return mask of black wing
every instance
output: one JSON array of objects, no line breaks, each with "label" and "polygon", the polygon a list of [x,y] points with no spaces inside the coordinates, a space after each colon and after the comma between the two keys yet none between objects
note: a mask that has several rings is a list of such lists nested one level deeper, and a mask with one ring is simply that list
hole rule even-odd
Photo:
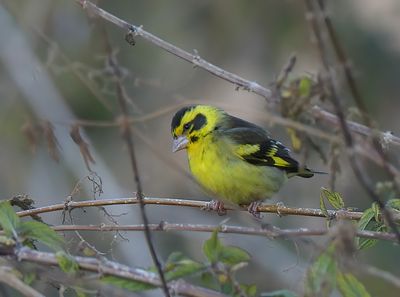
[{"label": "black wing", "polygon": [[225,129],[222,133],[236,144],[234,150],[237,155],[249,163],[258,166],[270,166],[279,168],[287,172],[304,177],[310,177],[314,175],[310,170],[306,169],[300,171],[298,162],[292,158],[289,153],[291,151],[281,143],[269,137],[268,133],[263,129],[255,125],[245,121],[235,118],[234,120],[240,127],[231,125],[231,128]]}]

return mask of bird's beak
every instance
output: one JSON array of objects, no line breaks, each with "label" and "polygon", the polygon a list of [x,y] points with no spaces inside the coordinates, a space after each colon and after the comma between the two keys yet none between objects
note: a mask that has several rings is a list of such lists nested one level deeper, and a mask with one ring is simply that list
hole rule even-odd
[{"label": "bird's beak", "polygon": [[176,152],[183,149],[187,148],[189,141],[187,137],[183,135],[181,135],[173,140],[172,151],[175,152]]}]

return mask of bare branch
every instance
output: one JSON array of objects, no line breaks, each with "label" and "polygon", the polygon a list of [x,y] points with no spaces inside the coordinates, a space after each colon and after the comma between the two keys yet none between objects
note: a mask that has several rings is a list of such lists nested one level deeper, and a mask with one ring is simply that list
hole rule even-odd
[{"label": "bare branch", "polygon": [[[280,239],[278,238],[288,239],[300,237],[319,236],[327,235],[330,229],[311,229],[307,228],[287,229],[281,229],[276,227],[258,228],[224,225],[226,224],[218,225],[188,224],[161,222],[158,224],[149,224],[148,226],[151,231],[179,231],[202,232],[212,232],[217,229],[218,229],[220,233],[225,233],[262,236],[271,239]],[[146,227],[142,224],[136,225],[108,225],[103,224],[99,225],[61,225],[51,227],[56,231],[109,231],[144,231]],[[366,230],[362,231],[357,231],[355,235],[362,238],[375,239],[390,241],[396,241],[396,236],[392,233],[371,231]]]},{"label": "bare branch", "polygon": [[[197,67],[204,69],[214,75],[234,84],[234,85],[264,97],[269,103],[276,104],[277,102],[272,94],[271,90],[259,85],[258,83],[247,80],[235,74],[229,72],[210,63],[202,58],[196,53],[192,54],[177,47],[144,30],[141,26],[136,26],[125,21],[105,11],[89,1],[83,0],[76,0],[81,6],[89,12],[102,18],[107,21],[112,23],[133,35],[142,37],[142,38],[156,46],[161,48],[178,57],[193,64]],[[393,135],[388,135],[381,131],[380,133],[387,136],[386,139],[387,143],[393,143],[400,144],[400,138]],[[359,124],[362,130],[369,131],[369,127]],[[325,110],[326,115],[332,116],[333,114]],[[353,129],[353,125],[349,125],[349,129]],[[356,128],[354,132],[359,133]]]},{"label": "bare branch", "polygon": [[315,9],[312,0],[305,0],[306,7],[310,26],[315,36],[316,43],[321,62],[323,66],[323,72],[324,80],[330,100],[334,108],[340,124],[340,126],[347,149],[348,156],[352,169],[358,180],[370,197],[372,201],[377,203],[381,209],[384,216],[389,226],[396,235],[400,244],[400,233],[390,211],[386,207],[371,185],[369,178],[362,169],[357,158],[356,159],[354,141],[345,117],[341,102],[338,96],[338,92],[336,89],[333,76],[331,70],[327,52],[327,48],[322,37],[321,29],[319,25],[317,16],[319,11]]},{"label": "bare branch", "polygon": [[[389,131],[384,132],[380,131],[376,131],[373,129],[361,124],[347,120],[347,124],[350,130],[355,133],[363,135],[368,137],[372,134],[378,133],[380,137],[383,144],[390,143],[397,146],[400,146],[400,138],[394,135]],[[337,116],[324,110],[318,106],[313,106],[311,112],[316,119],[322,120],[330,125],[339,126],[340,124],[339,120]]]},{"label": "bare branch", "polygon": [[[77,208],[93,207],[130,204],[139,204],[139,200],[136,198],[116,198],[112,199],[101,199],[81,201],[68,201],[64,203],[57,204],[16,212],[21,217],[31,216],[39,214],[57,211],[70,210]],[[288,207],[278,204],[274,205],[268,204],[262,204],[258,206],[257,211],[261,212],[278,214],[282,216],[286,215],[305,216],[326,218],[325,214],[320,209],[310,208],[302,208]],[[144,197],[142,203],[147,204],[163,206],[175,206],[180,207],[205,208],[209,201],[169,198],[164,198]],[[358,220],[362,217],[362,212],[343,210],[328,210],[328,215],[330,219],[338,218],[352,220]],[[246,211],[246,208],[234,208],[226,206],[227,210],[231,211],[236,210]],[[395,219],[400,221],[400,216],[396,215]]]},{"label": "bare branch", "polygon": [[170,293],[168,288],[166,279],[164,275],[163,269],[159,260],[152,241],[150,229],[148,227],[148,218],[145,209],[145,205],[143,202],[144,197],[141,180],[134,147],[134,143],[132,135],[132,128],[127,120],[129,116],[126,91],[122,82],[122,72],[115,55],[114,56],[112,48],[105,30],[103,30],[106,42],[108,57],[108,62],[113,72],[113,74],[116,80],[116,88],[118,104],[119,104],[122,116],[119,122],[122,136],[126,143],[133,173],[133,177],[137,192],[136,193],[139,202],[141,215],[145,228],[144,232],[149,251],[161,281],[162,288],[166,297],[170,297]]},{"label": "bare branch", "polygon": [[29,297],[44,297],[46,296],[42,294],[37,291],[28,285],[15,274],[12,267],[2,266],[0,268],[0,282],[1,282],[13,288],[24,296]]},{"label": "bare branch", "polygon": [[[77,263],[80,269],[86,271],[100,273],[99,275],[109,275],[150,284],[158,287],[162,287],[159,277],[154,273],[138,268],[134,268],[115,262],[104,259],[100,259],[88,257],[71,256]],[[227,297],[224,294],[208,289],[192,285],[182,280],[172,281],[168,284],[169,288],[178,295],[193,297]],[[14,251],[15,255],[19,261],[51,266],[58,266],[58,262],[54,253],[36,251],[25,247],[23,247]]]}]

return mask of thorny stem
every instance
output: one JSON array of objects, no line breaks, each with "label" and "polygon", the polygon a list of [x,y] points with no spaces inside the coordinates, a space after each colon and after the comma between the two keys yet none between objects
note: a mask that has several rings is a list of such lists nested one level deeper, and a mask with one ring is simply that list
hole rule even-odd
[{"label": "thorny stem", "polygon": [[[329,229],[311,229],[307,228],[287,229],[282,229],[275,227],[259,228],[225,225],[213,225],[170,223],[162,221],[158,224],[147,224],[148,228],[153,231],[178,231],[201,232],[214,232],[217,228],[220,233],[240,234],[245,235],[250,235],[266,237],[270,239],[289,239],[301,237],[318,236],[328,235]],[[108,225],[102,224],[100,225],[61,225],[51,227],[56,231],[62,232],[69,231],[98,231],[102,232],[123,231],[144,231],[146,226],[142,224],[134,225]],[[396,236],[392,233],[364,230],[356,231],[355,236],[364,238],[391,241],[396,241]]]},{"label": "thorny stem", "polygon": [[[90,257],[70,256],[78,264],[80,269],[84,271],[93,272],[100,276],[109,275],[135,281],[141,282],[159,287],[162,285],[157,274],[138,268],[132,268],[122,264],[104,259],[99,259]],[[53,253],[36,251],[25,247],[23,247],[10,252],[5,250],[3,254],[7,253],[11,256],[15,256],[19,261],[33,263],[50,266],[58,266],[59,264],[55,254]],[[178,295],[193,297],[227,297],[226,295],[209,289],[192,285],[182,280],[171,281],[168,286]]]},{"label": "thorny stem", "polygon": [[[271,90],[259,85],[258,83],[247,80],[235,74],[229,72],[210,63],[202,58],[197,54],[192,54],[181,49],[169,43],[146,31],[140,26],[136,26],[125,21],[115,16],[100,8],[91,2],[86,0],[76,0],[84,9],[125,30],[128,32],[132,32],[133,35],[142,37],[142,38],[158,47],[159,47],[176,56],[193,64],[197,67],[204,69],[214,75],[234,84],[236,86],[242,87],[244,89],[250,91],[263,97],[270,103],[278,103],[273,100],[271,94],[272,94]],[[385,140],[389,143],[394,143],[398,145],[400,144],[400,138],[393,135],[388,135]],[[364,131],[371,131],[369,127],[360,124],[363,128]],[[386,134],[384,132],[380,132],[381,136]],[[334,115],[326,111],[324,111],[332,116]]]},{"label": "thorny stem", "polygon": [[[102,199],[79,201],[73,201],[25,210],[17,212],[18,216],[23,217],[30,216],[57,211],[71,211],[76,208],[80,208],[106,206],[116,205],[139,204],[139,200],[136,198],[129,197],[125,198]],[[320,209],[310,208],[301,208],[289,207],[278,204],[260,204],[257,209],[258,212],[273,213],[282,216],[288,215],[318,217],[325,218],[326,216]],[[166,198],[144,197],[142,201],[145,204],[165,206],[189,207],[202,209],[206,207],[209,202],[205,201],[186,199]],[[328,215],[329,219],[336,219],[359,220],[362,216],[362,212],[343,210],[328,210]],[[246,208],[232,208],[228,206],[224,207],[230,211],[246,211]],[[400,216],[395,216],[396,220],[400,220]]]}]

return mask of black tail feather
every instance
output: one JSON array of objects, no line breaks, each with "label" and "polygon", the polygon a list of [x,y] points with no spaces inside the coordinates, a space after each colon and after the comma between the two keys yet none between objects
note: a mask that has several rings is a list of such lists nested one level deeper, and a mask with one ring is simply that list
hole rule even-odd
[{"label": "black tail feather", "polygon": [[325,172],[311,170],[307,168],[304,169],[299,171],[296,175],[300,177],[306,178],[310,178],[314,176],[314,174],[327,174],[329,173]]}]

